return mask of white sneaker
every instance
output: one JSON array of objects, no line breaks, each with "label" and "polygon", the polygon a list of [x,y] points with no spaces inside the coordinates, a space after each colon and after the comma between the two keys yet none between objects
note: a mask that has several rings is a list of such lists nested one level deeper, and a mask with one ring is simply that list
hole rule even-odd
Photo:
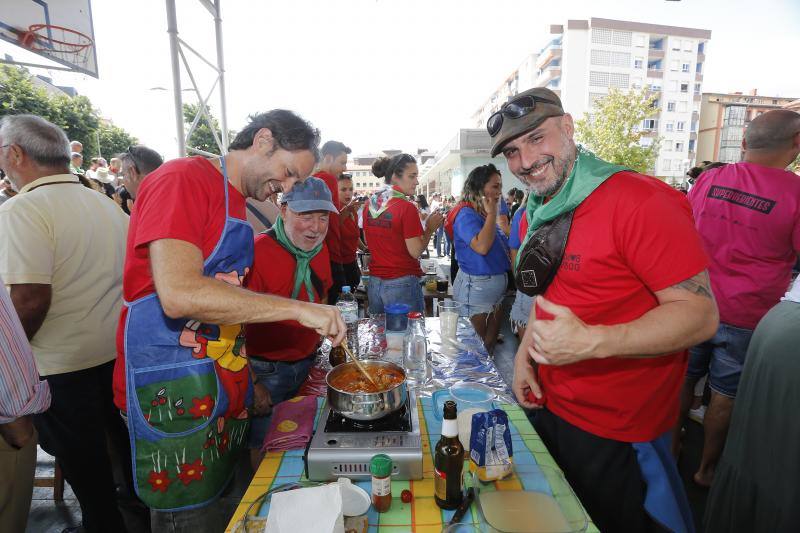
[{"label": "white sneaker", "polygon": [[706,410],[706,405],[702,405],[696,409],[691,409],[688,414],[689,418],[701,424],[703,423],[704,417]]}]

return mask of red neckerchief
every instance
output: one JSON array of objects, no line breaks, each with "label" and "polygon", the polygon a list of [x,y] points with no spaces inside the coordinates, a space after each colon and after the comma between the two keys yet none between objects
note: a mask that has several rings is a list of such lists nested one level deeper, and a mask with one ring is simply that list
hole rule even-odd
[{"label": "red neckerchief", "polygon": [[465,201],[460,201],[451,209],[447,216],[446,220],[444,224],[444,230],[450,240],[453,241],[454,237],[454,226],[456,218],[460,210],[465,207],[472,207],[472,205]]}]

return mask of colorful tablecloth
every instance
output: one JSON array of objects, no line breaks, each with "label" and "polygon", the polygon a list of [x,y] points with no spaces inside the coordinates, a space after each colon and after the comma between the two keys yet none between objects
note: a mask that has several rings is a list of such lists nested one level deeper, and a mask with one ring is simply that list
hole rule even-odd
[{"label": "colorful tablecloth", "polygon": [[[422,397],[417,400],[422,414],[420,424],[423,446],[423,471],[424,479],[415,481],[392,481],[392,508],[387,513],[377,513],[371,507],[368,514],[369,532],[388,531],[394,533],[439,533],[452,517],[454,511],[443,511],[436,506],[433,496],[433,451],[441,431],[441,421],[435,416],[432,398]],[[481,486],[480,491],[529,489],[550,493],[559,503],[564,514],[574,523],[580,525],[580,520],[585,514],[579,501],[564,483],[557,466],[520,407],[515,404],[501,404],[511,422],[515,474],[506,479]],[[269,490],[280,485],[305,479],[304,472],[303,449],[267,454],[238,507],[226,531],[232,532],[248,511],[252,515],[267,514],[262,505],[253,505]],[[474,502],[471,508],[461,522],[477,524],[480,520],[480,514]],[[414,495],[412,503],[405,504],[399,499],[403,489],[410,489]],[[586,531],[599,531],[587,518]],[[317,422],[325,400],[320,397],[318,404]],[[370,492],[369,481],[356,483]]]}]

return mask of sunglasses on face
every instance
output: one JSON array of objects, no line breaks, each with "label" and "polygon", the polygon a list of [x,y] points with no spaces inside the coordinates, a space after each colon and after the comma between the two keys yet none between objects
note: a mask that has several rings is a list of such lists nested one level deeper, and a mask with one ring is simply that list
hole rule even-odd
[{"label": "sunglasses on face", "polygon": [[137,174],[140,173],[138,165],[136,156],[133,151],[134,147],[133,146],[129,146],[126,152],[130,157],[130,160],[132,164],[134,169],[137,173]]},{"label": "sunglasses on face", "polygon": [[504,121],[504,116],[513,119],[517,119],[532,113],[536,108],[537,101],[558,106],[558,103],[548,99],[530,95],[526,95],[513,100],[503,105],[501,109],[490,116],[487,122],[487,130],[491,137],[496,136],[501,129]]}]

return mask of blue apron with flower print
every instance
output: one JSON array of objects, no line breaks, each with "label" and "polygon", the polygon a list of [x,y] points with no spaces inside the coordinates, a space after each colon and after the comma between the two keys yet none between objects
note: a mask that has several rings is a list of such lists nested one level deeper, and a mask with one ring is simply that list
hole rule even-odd
[{"label": "blue apron with flower print", "polygon": [[[244,344],[244,329],[241,324],[229,325],[208,324],[188,319],[171,319],[165,314],[157,294],[153,293],[128,304],[124,336],[127,408],[135,486],[138,496],[149,507],[156,510],[171,511],[203,506],[216,499],[232,477],[239,454],[247,445],[248,416],[247,407],[253,399]],[[215,248],[204,263],[204,275],[238,286],[253,263],[253,231],[248,222],[229,216],[227,175],[224,157],[221,161],[225,206],[225,225]]]}]

